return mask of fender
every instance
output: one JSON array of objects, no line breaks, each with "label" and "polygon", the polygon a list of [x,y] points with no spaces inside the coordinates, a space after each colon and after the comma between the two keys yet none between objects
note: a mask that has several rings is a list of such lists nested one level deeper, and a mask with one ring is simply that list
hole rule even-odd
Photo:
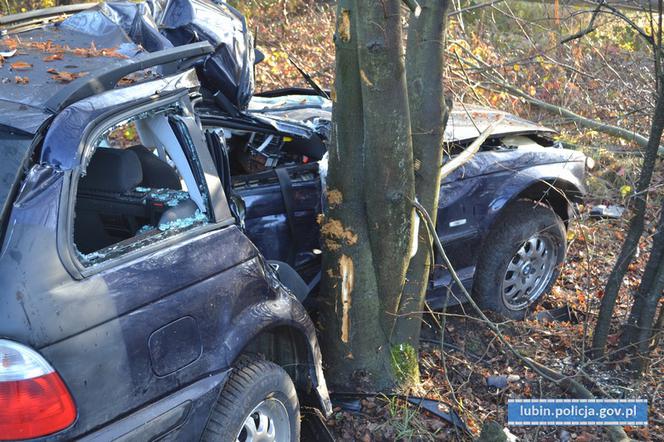
[{"label": "fender", "polygon": [[307,353],[309,361],[309,375],[324,414],[329,415],[332,411],[331,403],[323,372],[321,351],[316,337],[314,325],[301,303],[280,284],[276,288],[277,295],[275,299],[268,300],[249,306],[236,316],[223,339],[223,344],[227,350],[223,352],[226,356],[226,366],[231,366],[247,345],[262,333],[276,327],[287,326],[299,333],[307,344]]},{"label": "fender", "polygon": [[487,214],[487,218],[494,220],[497,214],[508,204],[523,196],[526,191],[532,186],[540,183],[555,192],[563,192],[566,198],[578,203],[586,193],[586,188],[582,178],[585,174],[585,166],[583,162],[569,162],[563,163],[547,164],[533,167],[519,171],[504,181],[496,193],[498,196],[490,202]]}]

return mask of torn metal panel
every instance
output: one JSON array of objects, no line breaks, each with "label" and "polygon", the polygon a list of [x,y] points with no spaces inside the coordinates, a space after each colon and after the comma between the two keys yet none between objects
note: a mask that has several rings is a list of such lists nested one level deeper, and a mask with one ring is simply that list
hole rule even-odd
[{"label": "torn metal panel", "polygon": [[154,52],[173,47],[173,44],[164,36],[160,32],[152,14],[152,10],[147,3],[123,2],[116,1],[100,4],[99,11],[105,16],[121,27],[134,43],[138,44],[148,52]]},{"label": "torn metal panel", "polygon": [[464,105],[455,105],[450,113],[448,122],[445,128],[444,140],[449,142],[452,141],[458,142],[472,140],[478,137],[486,128],[499,119],[503,118],[500,124],[498,124],[492,132],[493,136],[498,136],[506,134],[533,133],[556,133],[552,129],[545,127],[500,110],[474,106]]},{"label": "torn metal panel", "polygon": [[239,12],[223,1],[214,2],[206,0],[170,0],[164,10],[155,18],[164,35],[176,46],[198,41],[209,41],[215,48],[215,53],[207,58],[201,69],[202,84],[213,91],[219,91],[240,109],[246,108],[254,89],[254,79],[253,75],[254,55],[253,39],[247,28],[245,19]]}]

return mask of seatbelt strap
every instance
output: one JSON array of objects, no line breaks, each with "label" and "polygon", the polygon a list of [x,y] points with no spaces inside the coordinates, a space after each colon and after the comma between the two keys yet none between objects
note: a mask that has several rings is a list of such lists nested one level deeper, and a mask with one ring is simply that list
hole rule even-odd
[{"label": "seatbelt strap", "polygon": [[280,187],[288,225],[291,238],[290,247],[287,261],[289,265],[294,266],[295,262],[298,241],[296,232],[294,208],[293,191],[292,182],[286,168],[277,168],[275,171]]}]

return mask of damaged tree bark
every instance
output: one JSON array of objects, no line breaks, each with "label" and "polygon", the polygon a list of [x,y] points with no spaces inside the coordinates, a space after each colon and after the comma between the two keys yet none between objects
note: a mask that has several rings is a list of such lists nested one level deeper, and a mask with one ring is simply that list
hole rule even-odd
[{"label": "damaged tree bark", "polygon": [[[442,93],[442,62],[447,0],[426,0],[422,15],[412,24],[409,48],[409,74],[414,78],[407,86],[402,41],[401,0],[343,0],[338,7],[335,39],[336,57],[335,101],[333,115],[333,139],[329,150],[328,207],[322,220],[323,258],[322,292],[327,301],[321,312],[324,351],[331,384],[385,390],[412,379],[403,376],[404,360],[409,367],[407,371],[417,373],[417,349],[422,307],[429,270],[429,244],[422,239],[420,251],[411,262],[411,253],[415,240],[415,212],[411,204],[416,195],[416,179],[418,197],[432,208],[437,205],[442,159],[442,135],[447,114]],[[404,289],[407,269],[414,286]],[[411,132],[411,119],[417,130]],[[403,343],[413,343],[405,349]]]},{"label": "damaged tree bark", "polygon": [[349,382],[357,370],[380,373],[390,372],[389,349],[383,345],[387,340],[380,322],[381,311],[371,250],[368,246],[369,238],[363,193],[364,159],[362,145],[364,123],[359,62],[357,47],[357,12],[355,0],[341,0],[338,6],[336,30],[334,38],[336,49],[336,73],[333,97],[334,101],[332,137],[329,147],[329,165],[327,181],[327,195],[328,205],[321,227],[323,252],[321,290],[324,295],[324,301],[321,307],[321,320],[323,353],[327,370],[335,375],[327,377],[334,383],[343,384]]}]

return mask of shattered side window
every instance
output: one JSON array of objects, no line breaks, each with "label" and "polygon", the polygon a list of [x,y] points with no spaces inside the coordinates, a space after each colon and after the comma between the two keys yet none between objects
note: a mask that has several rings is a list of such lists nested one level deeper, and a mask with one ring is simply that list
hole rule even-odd
[{"label": "shattered side window", "polygon": [[75,205],[74,232],[74,242],[80,261],[87,267],[156,242],[209,222],[207,201],[192,169],[190,150],[179,142],[169,118],[178,111],[172,109],[140,116],[121,122],[106,130],[92,142],[93,151],[79,178]]}]

